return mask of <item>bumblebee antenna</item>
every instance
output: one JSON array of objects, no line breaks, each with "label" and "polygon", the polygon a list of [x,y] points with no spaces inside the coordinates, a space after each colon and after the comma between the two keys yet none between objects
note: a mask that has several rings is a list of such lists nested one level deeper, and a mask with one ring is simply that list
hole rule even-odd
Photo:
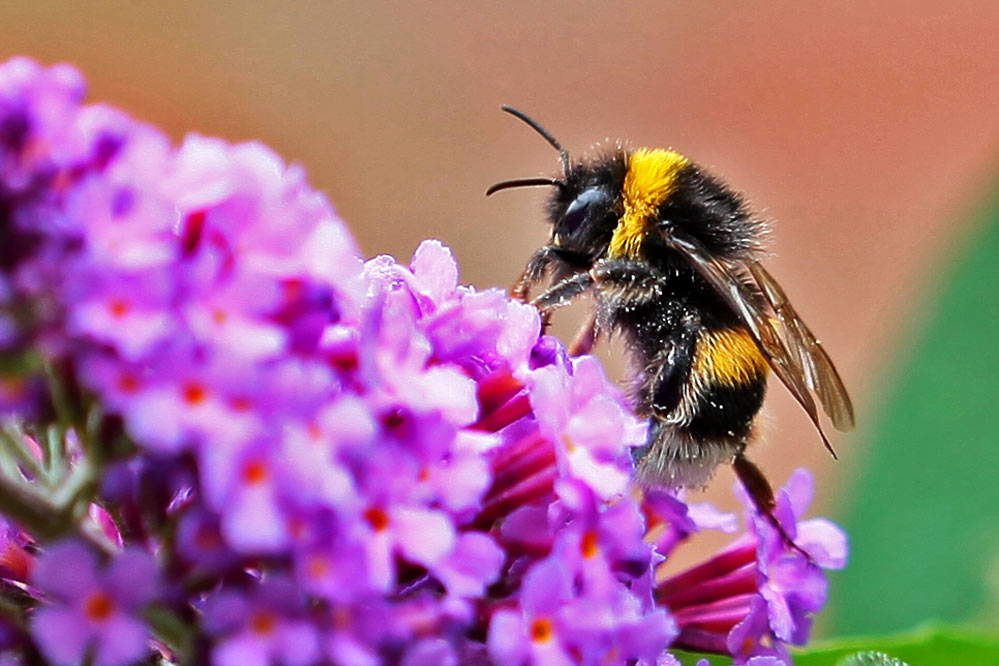
[{"label": "bumblebee antenna", "polygon": [[500,182],[493,185],[487,189],[485,195],[488,196],[498,191],[508,189],[520,187],[547,186],[551,186],[564,187],[564,183],[559,180],[547,178],[527,178],[523,179],[518,179]]},{"label": "bumblebee antenna", "polygon": [[545,129],[541,125],[521,111],[507,105],[502,105],[501,110],[514,116],[526,123],[539,134],[553,147],[559,152],[564,174],[568,177],[570,162],[568,151]]}]

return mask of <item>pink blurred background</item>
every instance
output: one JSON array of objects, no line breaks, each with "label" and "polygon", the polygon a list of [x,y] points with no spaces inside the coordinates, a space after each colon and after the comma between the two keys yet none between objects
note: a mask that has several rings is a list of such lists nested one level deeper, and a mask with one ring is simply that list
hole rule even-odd
[{"label": "pink blurred background", "polygon": [[[314,187],[326,191],[369,255],[387,252],[406,259],[424,237],[438,237],[455,250],[465,282],[481,287],[510,286],[527,257],[547,236],[540,212],[544,192],[522,190],[484,199],[483,189],[499,180],[557,171],[556,153],[526,127],[497,110],[503,102],[524,109],[548,127],[574,155],[605,139],[679,149],[733,182],[775,224],[773,271],[837,361],[857,404],[860,436],[833,436],[843,460],[831,462],[804,416],[780,387],[771,392],[763,440],[752,452],[776,483],[803,464],[817,471],[819,510],[835,509],[838,487],[865,459],[858,446],[867,416],[877,405],[882,378],[934,288],[934,275],[969,231],[960,225],[995,178],[999,136],[999,3],[986,0],[962,2],[718,3],[644,2],[362,3],[300,2],[121,3],[7,2],[0,4],[0,57],[26,53],[46,63],[68,61],[79,65],[91,83],[92,99],[112,102],[180,138],[189,130],[235,140],[258,139],[307,168]],[[707,495],[727,507],[731,474],[725,470]],[[571,335],[573,314],[564,317],[555,331]]]}]

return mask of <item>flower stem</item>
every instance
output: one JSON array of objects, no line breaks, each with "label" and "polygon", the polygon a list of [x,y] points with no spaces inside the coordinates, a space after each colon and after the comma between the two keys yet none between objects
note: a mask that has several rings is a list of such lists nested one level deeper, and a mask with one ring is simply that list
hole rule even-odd
[{"label": "flower stem", "polygon": [[23,445],[23,439],[24,435],[15,424],[6,424],[0,431],[0,441],[3,445],[5,450],[13,455],[16,459],[17,465],[24,468],[33,478],[40,479],[44,478],[45,474],[38,462]]},{"label": "flower stem", "polygon": [[52,402],[53,407],[55,410],[59,423],[66,427],[71,427],[75,422],[74,416],[64,384],[58,373],[57,368],[50,362],[43,362],[43,366],[47,384]]},{"label": "flower stem", "polygon": [[14,521],[34,537],[41,540],[52,540],[71,535],[78,537],[106,556],[115,552],[114,546],[93,526],[89,522],[76,519],[72,507],[61,507],[25,484],[0,473],[0,512]]},{"label": "flower stem", "polygon": [[193,652],[196,632],[175,613],[163,605],[156,604],[148,608],[144,614],[146,620],[158,639],[174,653],[176,663],[188,663]]}]

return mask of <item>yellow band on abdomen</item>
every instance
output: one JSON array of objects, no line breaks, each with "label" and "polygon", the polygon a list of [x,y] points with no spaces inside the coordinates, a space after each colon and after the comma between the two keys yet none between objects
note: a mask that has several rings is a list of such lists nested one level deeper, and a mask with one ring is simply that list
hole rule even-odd
[{"label": "yellow band on abdomen", "polygon": [[730,328],[721,330],[704,332],[698,341],[693,364],[693,374],[711,383],[735,386],[752,383],[768,372],[770,366],[746,328]]}]

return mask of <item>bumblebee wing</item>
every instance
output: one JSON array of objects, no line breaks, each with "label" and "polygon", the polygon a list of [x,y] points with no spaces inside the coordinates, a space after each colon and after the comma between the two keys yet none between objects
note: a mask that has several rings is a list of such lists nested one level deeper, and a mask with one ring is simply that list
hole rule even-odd
[{"label": "bumblebee wing", "polygon": [[778,329],[786,345],[797,358],[798,364],[804,371],[804,377],[810,389],[814,391],[825,412],[838,430],[844,431],[854,428],[854,414],[852,404],[846,389],[828,354],[791,305],[784,291],[770,273],[758,262],[754,260],[747,263],[749,271],[776,315],[780,325]]},{"label": "bumblebee wing", "polygon": [[837,456],[822,428],[815,402],[811,395],[806,377],[808,372],[802,364],[798,355],[792,352],[773,324],[771,318],[757,298],[749,292],[741,276],[734,270],[713,257],[695,239],[667,233],[663,237],[667,245],[686,259],[692,266],[723,298],[741,318],[774,372],[805,411],[815,426],[826,448],[835,459]]}]

